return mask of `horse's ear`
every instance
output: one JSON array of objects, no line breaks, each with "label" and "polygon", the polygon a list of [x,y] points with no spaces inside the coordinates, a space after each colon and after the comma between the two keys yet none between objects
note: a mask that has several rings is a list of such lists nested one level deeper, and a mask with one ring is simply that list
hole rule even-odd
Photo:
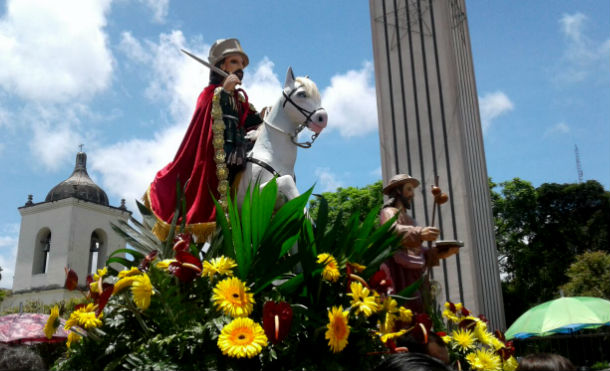
[{"label": "horse's ear", "polygon": [[291,67],[289,67],[287,71],[284,87],[285,88],[294,86],[295,81],[295,77],[293,71]]}]

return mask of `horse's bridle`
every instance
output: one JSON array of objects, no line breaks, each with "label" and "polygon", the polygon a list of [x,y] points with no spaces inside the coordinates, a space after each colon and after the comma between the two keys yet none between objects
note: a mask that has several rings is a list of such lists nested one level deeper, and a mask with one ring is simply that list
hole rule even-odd
[{"label": "horse's bridle", "polygon": [[[284,90],[282,93],[285,99],[281,107],[284,108],[289,101],[305,118],[304,121],[296,128],[294,134],[290,135],[292,142],[296,145],[302,148],[310,148],[317,138],[320,133],[314,133],[311,137],[311,141],[299,142],[297,141],[298,135],[311,122],[311,117],[318,111],[323,110],[323,108],[321,107],[311,111],[305,109],[294,102],[291,97],[299,88],[304,85],[299,85],[290,91],[287,95]],[[274,128],[279,130],[280,129],[272,125]]]}]

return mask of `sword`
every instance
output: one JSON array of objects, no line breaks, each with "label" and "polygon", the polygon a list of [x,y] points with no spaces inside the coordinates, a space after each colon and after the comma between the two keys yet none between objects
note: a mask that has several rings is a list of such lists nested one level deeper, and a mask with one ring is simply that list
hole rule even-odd
[{"label": "sword", "polygon": [[182,52],[191,57],[197,61],[225,78],[229,76],[228,73],[204,60],[187,51],[184,49],[180,49]]}]

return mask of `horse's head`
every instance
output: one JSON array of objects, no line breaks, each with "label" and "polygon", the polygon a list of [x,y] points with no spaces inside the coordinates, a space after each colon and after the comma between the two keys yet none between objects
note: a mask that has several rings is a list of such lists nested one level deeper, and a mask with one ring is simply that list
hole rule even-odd
[{"label": "horse's head", "polygon": [[288,68],[287,75],[283,90],[282,108],[291,121],[299,125],[299,130],[305,126],[318,135],[326,126],[328,117],[326,110],[321,107],[321,99],[320,94],[315,83],[306,77],[299,77],[295,78],[293,73],[292,68]]}]

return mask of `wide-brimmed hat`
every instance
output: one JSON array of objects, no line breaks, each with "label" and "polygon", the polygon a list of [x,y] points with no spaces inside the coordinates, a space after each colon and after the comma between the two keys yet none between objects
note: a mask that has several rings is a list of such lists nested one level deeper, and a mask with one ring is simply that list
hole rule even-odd
[{"label": "wide-brimmed hat", "polygon": [[221,39],[216,41],[210,48],[208,60],[210,64],[215,65],[222,60],[227,56],[231,54],[240,54],[244,59],[244,68],[249,64],[249,59],[247,55],[243,50],[238,40],[234,38],[228,39]]},{"label": "wide-brimmed hat", "polygon": [[406,183],[411,183],[414,188],[419,186],[420,183],[418,179],[412,177],[406,174],[397,174],[390,179],[388,183],[383,189],[383,194],[389,195],[391,191],[397,187],[399,187]]}]

